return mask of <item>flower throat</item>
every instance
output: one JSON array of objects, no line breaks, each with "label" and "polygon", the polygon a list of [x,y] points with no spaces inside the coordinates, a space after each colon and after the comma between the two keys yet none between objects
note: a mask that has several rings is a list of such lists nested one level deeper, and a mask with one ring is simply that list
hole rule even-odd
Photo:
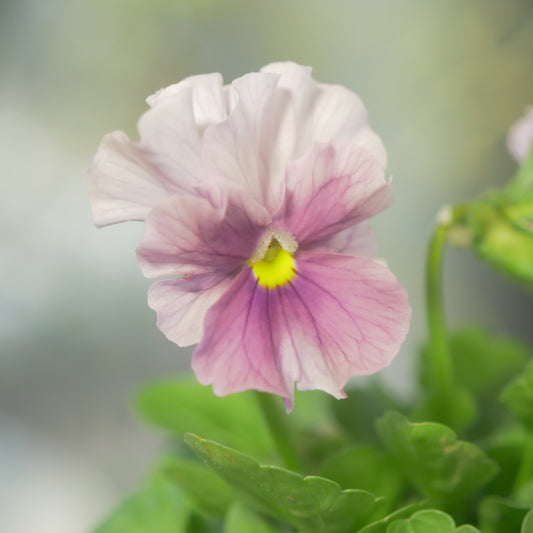
[{"label": "flower throat", "polygon": [[272,238],[270,243],[262,258],[258,261],[249,260],[248,263],[251,267],[260,285],[268,289],[272,289],[281,286],[285,285],[293,279],[296,273],[295,268],[295,262],[292,254],[282,247],[276,238]]}]

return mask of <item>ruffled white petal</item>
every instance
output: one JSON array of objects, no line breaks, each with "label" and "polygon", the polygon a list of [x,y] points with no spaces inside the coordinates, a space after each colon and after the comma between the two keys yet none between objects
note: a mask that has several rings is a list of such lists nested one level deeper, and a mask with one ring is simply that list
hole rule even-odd
[{"label": "ruffled white petal", "polygon": [[291,105],[289,110],[292,120],[290,126],[297,132],[292,150],[293,159],[299,157],[315,142],[352,142],[366,149],[374,155],[385,170],[387,163],[387,155],[382,141],[368,125],[368,115],[365,106],[356,94],[342,86],[318,83],[311,77],[312,69],[290,62],[267,64],[261,72],[277,73],[281,75],[278,86],[280,90],[288,91],[291,95]]},{"label": "ruffled white petal", "polygon": [[170,179],[153,164],[144,149],[137,144],[130,142],[125,132],[117,131],[104,137],[92,161],[88,172],[89,182],[89,190],[94,221],[97,226],[103,226],[128,220],[144,220],[151,209],[166,198],[171,193],[180,191],[179,185]]},{"label": "ruffled white petal", "polygon": [[199,129],[193,112],[192,93],[192,88],[188,87],[161,100],[157,105],[143,114],[138,123],[138,128],[141,138],[140,142],[148,154],[152,163],[173,179],[184,192],[191,192],[207,178],[200,155],[201,149],[201,133]]},{"label": "ruffled white petal", "polygon": [[284,143],[284,132],[282,127],[284,106],[283,95],[278,99],[276,92],[279,75],[252,73],[234,81],[231,88],[236,100],[235,107],[225,122],[208,127],[204,132],[202,148],[202,158],[209,167],[209,174],[224,178],[231,186],[241,188],[272,211],[279,206],[283,175],[281,170],[286,163],[277,152],[277,147]]},{"label": "ruffled white petal", "polygon": [[212,74],[197,75],[186,78],[178,83],[161,89],[146,99],[151,108],[163,103],[168,99],[172,99],[181,92],[186,92],[190,90],[192,94],[192,105],[195,122],[199,130],[202,131],[208,126],[212,124],[218,123],[226,119],[231,108],[231,100],[227,99],[223,84],[222,76],[218,73],[210,73]]}]

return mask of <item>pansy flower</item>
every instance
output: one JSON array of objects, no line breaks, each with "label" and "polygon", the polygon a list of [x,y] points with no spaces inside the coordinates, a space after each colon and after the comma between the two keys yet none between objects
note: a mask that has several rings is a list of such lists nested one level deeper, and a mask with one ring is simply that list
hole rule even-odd
[{"label": "pansy flower", "polygon": [[380,139],[368,126],[366,110],[358,97],[343,87],[316,83],[309,68],[290,63],[278,63],[244,76],[225,87],[219,74],[190,77],[147,98],[151,108],[139,120],[140,142],[130,142],[124,133],[116,132],[104,137],[89,171],[94,220],[99,226],[126,220],[144,220],[144,232],[138,253],[141,269],[148,278],[163,278],[151,285],[147,302],[156,311],[158,327],[179,346],[198,344],[192,357],[192,368],[201,384],[211,384],[218,395],[253,389],[282,395],[288,410],[292,408],[295,384],[299,390],[321,389],[340,399],[345,396],[343,389],[351,376],[371,374],[390,364],[407,334],[411,312],[406,292],[383,262],[375,259],[374,238],[365,221],[391,204],[390,185],[384,174],[386,155]]}]

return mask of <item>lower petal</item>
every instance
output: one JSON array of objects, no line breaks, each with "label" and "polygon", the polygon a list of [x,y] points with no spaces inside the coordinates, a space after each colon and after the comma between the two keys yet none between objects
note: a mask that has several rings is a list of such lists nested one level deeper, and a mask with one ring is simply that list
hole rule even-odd
[{"label": "lower petal", "polygon": [[278,394],[284,397],[292,397],[292,392],[288,391],[282,377],[277,360],[278,351],[272,333],[270,319],[271,311],[269,307],[270,291],[265,290],[257,284],[250,268],[245,268],[234,280],[224,294],[208,312],[204,323],[205,331],[203,339],[193,354],[192,367],[199,382],[205,385],[211,384],[215,394],[220,396],[251,389]]},{"label": "lower petal", "polygon": [[188,346],[199,342],[202,337],[204,329],[204,318],[210,307],[217,301],[227,288],[231,281],[230,278],[206,280],[200,284],[198,278],[191,282],[185,279],[163,280],[152,283],[148,293],[148,304],[157,314],[157,326],[166,336],[170,340],[181,346]]},{"label": "lower petal", "polygon": [[386,267],[368,258],[308,251],[300,253],[296,259],[296,275],[288,285],[274,289],[266,289],[258,285],[249,268],[242,272],[206,316],[204,338],[193,355],[193,368],[199,381],[204,384],[212,384],[214,392],[220,395],[251,389],[280,394],[284,398],[288,411],[292,408],[294,382],[299,390],[321,389],[338,398],[344,397],[343,387],[351,376],[371,374],[387,366],[399,350],[408,330],[411,312],[406,291]]},{"label": "lower petal", "polygon": [[408,330],[411,314],[407,293],[387,267],[371,258],[315,252],[301,252],[297,259],[297,274],[292,282],[279,293],[279,312],[283,317],[278,324],[279,349],[282,356],[282,370],[288,380],[295,381],[299,390],[321,389],[338,398],[343,397],[343,389],[350,377],[375,373],[390,364],[404,340]]}]

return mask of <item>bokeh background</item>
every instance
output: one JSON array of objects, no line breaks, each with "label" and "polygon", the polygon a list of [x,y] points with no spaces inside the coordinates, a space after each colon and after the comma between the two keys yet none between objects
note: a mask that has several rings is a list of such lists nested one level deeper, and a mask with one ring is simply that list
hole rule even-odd
[{"label": "bokeh background", "polygon": [[[414,313],[410,337],[386,376],[391,385],[408,394],[414,357],[425,336],[423,275],[425,248],[435,214],[441,205],[469,199],[488,187],[502,185],[516,170],[503,145],[508,127],[533,100],[533,5],[530,0],[222,0],[1,0],[0,5],[0,505],[0,530],[12,533],[77,533],[89,530],[141,478],[162,441],[133,415],[132,400],[140,384],[187,369],[190,352],[173,346],[155,329],[155,318],[144,302],[148,282],[139,274],[134,253],[142,228],[135,222],[96,231],[91,222],[85,171],[103,134],[120,128],[136,139],[136,120],[146,108],[144,98],[159,88],[196,73],[220,71],[228,82],[269,62],[288,59],[313,66],[317,80],[342,84],[359,93],[369,109],[371,123],[387,145],[396,203],[374,221],[381,253],[410,292]],[[498,331],[532,341],[533,298],[464,252],[452,251],[447,256],[445,295],[451,325],[477,320]]]}]

